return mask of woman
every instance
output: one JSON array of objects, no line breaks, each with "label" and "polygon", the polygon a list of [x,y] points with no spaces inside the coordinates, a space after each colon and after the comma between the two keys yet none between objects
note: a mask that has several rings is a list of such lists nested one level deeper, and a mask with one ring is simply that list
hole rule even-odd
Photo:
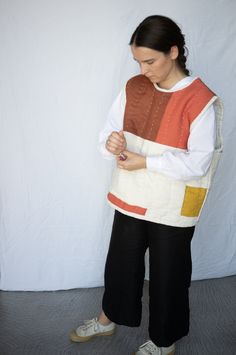
[{"label": "woman", "polygon": [[191,280],[192,265],[190,248],[195,226],[198,220],[209,189],[221,150],[220,122],[222,117],[222,107],[218,98],[199,78],[191,77],[186,66],[185,41],[180,29],[171,19],[163,16],[150,16],[139,25],[131,37],[130,43],[133,56],[140,66],[141,74],[130,79],[112,106],[105,126],[100,136],[101,151],[106,158],[116,158],[117,164],[108,198],[109,203],[115,208],[115,214],[110,245],[105,268],[105,290],[103,298],[103,310],[99,317],[85,323],[70,334],[71,341],[80,342],[86,341],[95,336],[110,335],[114,333],[115,323],[133,327],[141,324],[141,301],[144,277],[144,254],[149,247],[150,276],[149,280],[149,333],[150,339],[137,350],[136,355],[159,354],[173,355],[175,351],[175,342],[189,333],[189,302],[188,293]]}]

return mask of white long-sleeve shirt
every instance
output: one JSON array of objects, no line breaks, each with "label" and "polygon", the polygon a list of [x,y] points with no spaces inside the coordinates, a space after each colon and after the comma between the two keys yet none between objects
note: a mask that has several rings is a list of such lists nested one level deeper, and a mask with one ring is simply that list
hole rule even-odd
[{"label": "white long-sleeve shirt", "polygon": [[[212,103],[198,119],[197,122],[192,125],[187,145],[187,151],[166,151],[160,156],[146,156],[146,166],[148,170],[161,173],[176,179],[191,180],[199,177],[205,175],[210,165],[213,155],[215,144],[215,111]],[[113,159],[114,157],[105,147],[106,141],[111,132],[122,130],[126,100],[126,96],[125,89],[123,89],[115,100],[108,114],[107,120],[104,127],[100,133],[99,138],[99,144],[102,155],[107,159]],[[183,88],[191,84],[196,78],[191,77],[187,77],[181,80],[170,89],[169,90],[160,88],[155,84],[156,89],[165,92],[173,92]]]}]

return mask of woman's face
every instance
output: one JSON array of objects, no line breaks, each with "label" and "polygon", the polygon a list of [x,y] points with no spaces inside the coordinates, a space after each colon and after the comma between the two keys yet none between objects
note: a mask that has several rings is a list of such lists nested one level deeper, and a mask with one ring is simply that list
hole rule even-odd
[{"label": "woman's face", "polygon": [[178,57],[178,48],[175,46],[173,46],[168,54],[145,47],[138,47],[132,44],[131,48],[134,59],[140,64],[141,74],[145,75],[151,82],[156,83],[161,87],[168,89],[170,88],[181,78],[185,76],[178,66],[176,62],[176,58]]}]

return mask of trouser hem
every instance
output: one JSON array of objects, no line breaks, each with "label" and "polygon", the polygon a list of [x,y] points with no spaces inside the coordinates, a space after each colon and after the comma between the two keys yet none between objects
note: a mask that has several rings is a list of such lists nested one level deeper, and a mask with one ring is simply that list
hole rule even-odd
[{"label": "trouser hem", "polygon": [[175,343],[179,340],[188,335],[189,334],[189,330],[188,332],[181,334],[177,336],[176,336],[170,340],[168,340],[162,339],[161,341],[157,339],[156,338],[151,336],[149,332],[149,334],[150,340],[158,347],[168,347]]},{"label": "trouser hem", "polygon": [[109,310],[109,307],[107,307],[103,299],[102,308],[104,313],[108,319],[118,325],[121,325],[131,327],[139,327],[141,323],[141,319],[139,320],[134,321],[132,320],[128,320],[122,317],[117,315],[113,312]]}]

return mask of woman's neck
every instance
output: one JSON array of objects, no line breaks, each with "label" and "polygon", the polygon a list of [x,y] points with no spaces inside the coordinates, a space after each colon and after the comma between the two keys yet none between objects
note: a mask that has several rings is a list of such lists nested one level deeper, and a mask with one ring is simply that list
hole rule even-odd
[{"label": "woman's neck", "polygon": [[170,89],[174,86],[181,80],[188,76],[182,71],[178,69],[180,68],[174,68],[173,70],[166,79],[156,84],[160,87],[160,88],[169,90]]}]

